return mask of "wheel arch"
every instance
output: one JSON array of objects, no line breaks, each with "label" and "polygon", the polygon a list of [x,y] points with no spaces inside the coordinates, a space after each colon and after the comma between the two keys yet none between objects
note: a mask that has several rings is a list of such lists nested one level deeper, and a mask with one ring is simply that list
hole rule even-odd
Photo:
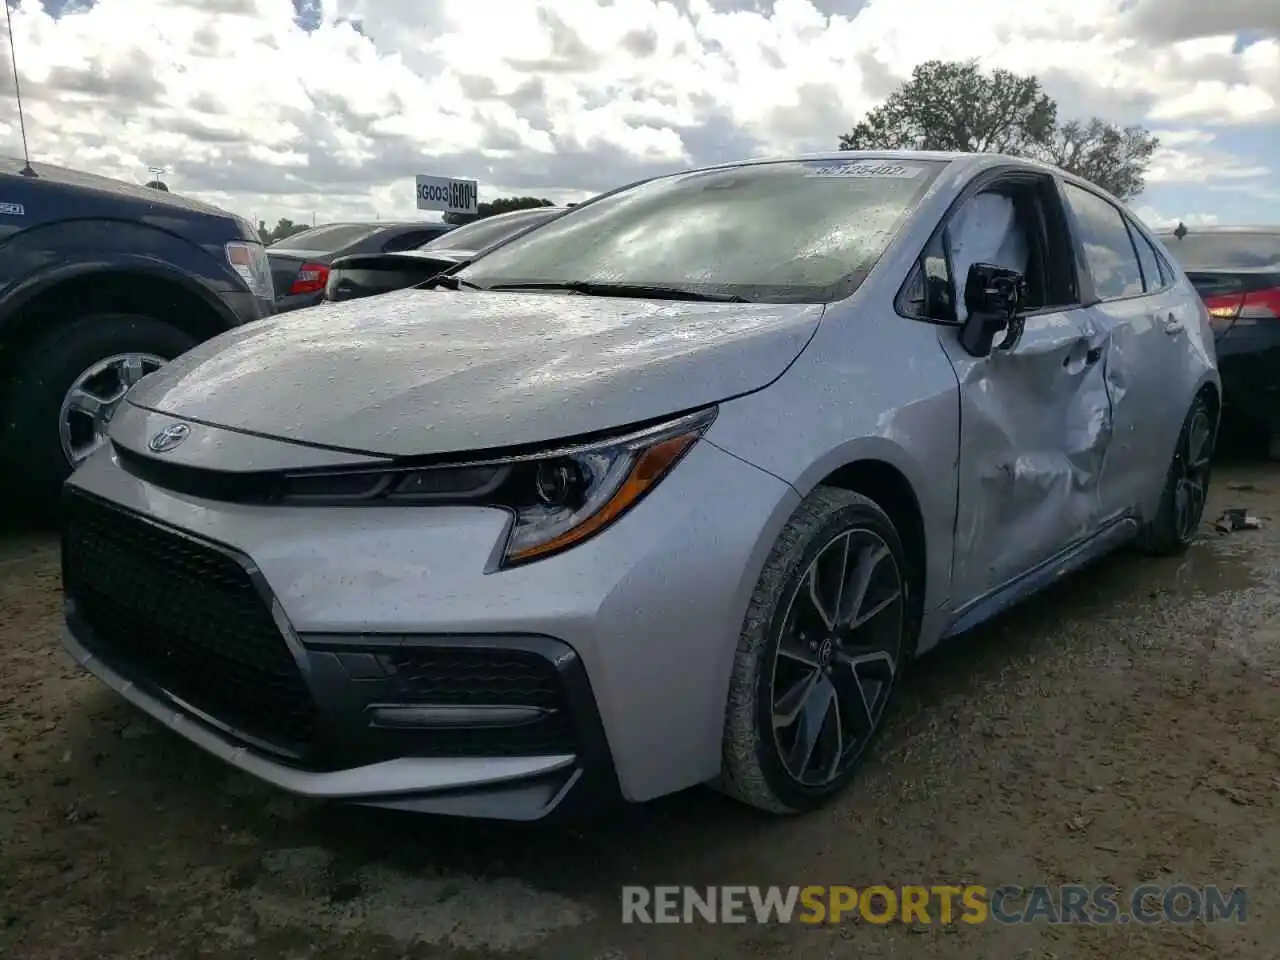
[{"label": "wheel arch", "polygon": [[15,353],[61,323],[87,313],[137,313],[173,326],[200,342],[237,325],[236,317],[220,299],[196,280],[176,270],[157,263],[121,263],[79,265],[31,279],[8,298],[0,315],[0,328],[11,346],[4,353]]},{"label": "wheel arch", "polygon": [[1195,397],[1205,399],[1210,408],[1210,412],[1214,419],[1215,434],[1220,426],[1222,411],[1222,395],[1220,383],[1215,377],[1206,376],[1199,385],[1195,393]]},{"label": "wheel arch", "polygon": [[915,488],[903,470],[888,460],[872,457],[864,457],[845,463],[826,473],[814,486],[830,486],[859,494],[873,501],[888,514],[899,534],[909,566],[907,578],[911,589],[911,603],[909,608],[912,632],[918,631],[923,616],[925,600],[930,583],[928,568],[928,538],[923,510]]}]

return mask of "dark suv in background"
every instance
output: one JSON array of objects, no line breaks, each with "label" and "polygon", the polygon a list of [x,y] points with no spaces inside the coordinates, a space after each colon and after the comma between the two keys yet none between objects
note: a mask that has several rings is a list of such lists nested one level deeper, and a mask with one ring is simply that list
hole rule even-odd
[{"label": "dark suv in background", "polygon": [[355,255],[384,254],[414,249],[439,237],[453,229],[451,224],[421,221],[404,223],[336,223],[312,228],[283,239],[267,248],[277,296],[276,313],[319,304],[324,300],[332,262],[337,258]]},{"label": "dark suv in background", "polygon": [[273,311],[274,292],[266,254],[251,223],[217,208],[167,192],[43,164],[25,168],[21,160],[0,159],[0,484],[34,507],[51,508],[70,470],[105,442],[107,425],[128,388],[140,378],[200,342],[230,328],[262,318]]},{"label": "dark suv in background", "polygon": [[1208,307],[1223,387],[1223,425],[1239,436],[1263,441],[1271,458],[1280,461],[1280,227],[1223,226],[1188,228],[1179,224],[1178,230],[1161,232],[1160,239],[1184,269]]}]

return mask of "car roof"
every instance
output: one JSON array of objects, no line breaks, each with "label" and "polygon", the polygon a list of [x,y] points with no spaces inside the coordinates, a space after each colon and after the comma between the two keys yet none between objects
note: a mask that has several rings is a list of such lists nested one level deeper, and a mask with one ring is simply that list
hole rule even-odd
[{"label": "car roof", "polygon": [[[135,201],[154,207],[164,207],[224,218],[234,218],[234,214],[217,206],[173,192],[160,190],[75,169],[42,162],[33,162],[29,164],[36,174],[35,182],[51,184],[113,196],[118,199]],[[18,176],[26,161],[11,157],[0,157],[0,175]]]},{"label": "car roof", "polygon": [[[1195,233],[1204,234],[1227,234],[1238,233],[1280,235],[1280,225],[1259,225],[1255,226],[1239,225],[1218,225],[1185,226],[1187,234]],[[1156,231],[1159,235],[1171,235],[1178,229],[1166,227]]]},{"label": "car roof", "polygon": [[549,215],[569,209],[564,206],[551,205],[547,206],[529,207],[506,211],[486,217],[481,220],[471,221],[473,223],[488,223],[498,220],[518,215],[528,215],[538,213],[545,213]]},{"label": "car roof", "polygon": [[953,167],[952,173],[961,178],[969,178],[989,169],[1013,167],[1052,175],[1077,186],[1105,196],[1123,206],[1124,202],[1097,185],[1053,165],[1029,158],[997,153],[950,151],[900,150],[860,150],[856,151],[830,151],[739,160],[693,168],[653,178],[660,179],[664,176],[677,175],[776,163],[799,162],[818,162],[847,163],[858,160],[905,161],[929,161],[946,163]]},{"label": "car roof", "polygon": [[337,221],[317,224],[312,227],[307,227],[307,231],[336,227],[360,227],[375,230],[419,229],[424,228],[451,228],[453,225],[437,221],[406,221],[402,222],[392,221]]},{"label": "car roof", "polygon": [[829,151],[748,159],[715,164],[684,171],[691,172],[773,163],[794,162],[848,162],[865,159],[946,162],[969,168],[974,172],[1000,166],[1014,165],[1063,173],[1055,167],[1028,158],[995,153],[979,153],[952,151],[897,150],[859,150],[855,151]]}]

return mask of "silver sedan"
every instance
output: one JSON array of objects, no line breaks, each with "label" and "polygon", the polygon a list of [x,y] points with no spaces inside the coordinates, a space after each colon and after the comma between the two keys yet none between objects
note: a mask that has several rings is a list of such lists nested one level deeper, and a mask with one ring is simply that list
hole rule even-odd
[{"label": "silver sedan", "polygon": [[777,814],[813,809],[850,783],[912,659],[1123,543],[1166,554],[1187,548],[1202,516],[1221,399],[1206,308],[1159,241],[1116,199],[1056,169],[996,155],[838,154],[717,166],[649,180],[594,198],[423,287],[306,311],[232,331],[191,351],[134,386],[111,426],[111,442],[76,472],[65,493],[66,646],[88,669],[136,705],[223,760],[295,794],[412,810],[532,820],[619,798],[639,802],[704,782]]}]

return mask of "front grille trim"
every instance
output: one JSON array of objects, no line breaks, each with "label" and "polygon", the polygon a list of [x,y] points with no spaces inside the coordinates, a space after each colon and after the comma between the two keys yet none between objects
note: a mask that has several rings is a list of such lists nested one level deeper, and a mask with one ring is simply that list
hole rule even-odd
[{"label": "front grille trim", "polygon": [[[376,693],[364,705],[360,722],[376,732],[389,749],[424,758],[537,757],[580,753],[585,749],[584,714],[596,711],[594,700],[577,695],[568,671],[578,662],[577,656],[565,642],[539,634],[437,633],[408,634],[367,632],[347,634],[300,633],[304,648],[311,653],[336,657],[346,671],[354,672],[359,664],[379,663]],[[445,725],[415,728],[372,724],[372,712],[385,707],[438,709],[467,708],[509,708],[539,710],[538,718],[526,722],[485,725]]]},{"label": "front grille trim", "polygon": [[68,539],[71,535],[70,525],[64,523],[62,539],[62,576],[67,607],[68,626],[75,630],[88,650],[127,678],[155,694],[193,720],[233,739],[250,750],[268,753],[291,765],[310,768],[321,743],[321,716],[311,687],[310,664],[304,647],[258,566],[247,556],[229,545],[194,534],[87,491],[67,485],[63,494],[64,504],[73,507],[79,501],[104,514],[147,528],[162,536],[178,539],[195,549],[213,552],[234,564],[247,580],[258,603],[287,652],[310,714],[308,736],[300,741],[273,737],[260,730],[247,729],[237,720],[206,709],[174,690],[144,667],[138,665],[130,655],[119,651],[99,633],[84,615],[83,606],[77,599],[68,567]]}]

